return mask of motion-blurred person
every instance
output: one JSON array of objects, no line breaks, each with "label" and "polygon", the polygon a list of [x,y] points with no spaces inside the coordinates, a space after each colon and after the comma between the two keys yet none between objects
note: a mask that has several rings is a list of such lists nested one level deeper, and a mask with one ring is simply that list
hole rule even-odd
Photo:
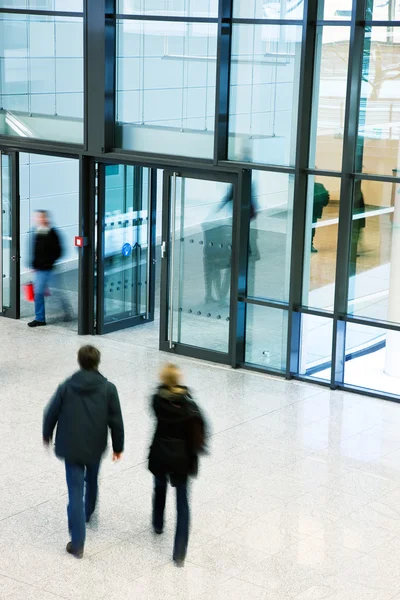
[{"label": "motion-blurred person", "polygon": [[198,471],[198,455],[205,452],[206,425],[203,417],[199,409],[193,400],[187,387],[181,384],[181,374],[177,366],[168,363],[162,370],[160,376],[160,384],[152,400],[152,406],[157,420],[157,424],[149,456],[149,469],[154,476],[154,489],[152,522],[155,533],[160,535],[163,531],[165,506],[168,480],[176,488],[177,516],[176,532],[173,553],[173,560],[177,566],[183,566],[186,555],[189,535],[189,527],[188,480],[189,476],[196,476]]},{"label": "motion-blurred person", "polygon": [[[48,292],[48,290],[54,270],[55,263],[59,260],[62,255],[62,248],[59,236],[57,232],[51,225],[48,212],[44,210],[40,210],[36,212],[36,228],[33,245],[33,254],[32,267],[35,272],[35,281],[34,288],[35,296],[34,300],[35,310],[35,319],[27,325],[32,328],[46,325],[45,310],[45,296]],[[72,313],[71,308],[65,296],[62,292],[58,292],[58,296],[64,313],[64,320],[69,322],[72,318]]]},{"label": "motion-blurred person", "polygon": [[114,462],[121,458],[124,447],[124,428],[117,388],[98,372],[101,354],[95,347],[88,345],[80,348],[78,355],[79,371],[60,385],[45,411],[43,425],[43,439],[45,446],[50,444],[54,429],[57,425],[55,448],[56,455],[65,461],[66,476],[69,498],[68,511],[68,522],[71,539],[66,548],[67,552],[79,559],[83,556],[86,532],[85,522],[88,523],[96,507],[98,488],[98,474],[102,456],[107,448],[108,428],[111,432]]},{"label": "motion-blurred person", "polygon": [[[321,219],[323,215],[323,209],[328,205],[330,198],[329,192],[322,183],[314,183],[314,188],[313,211],[312,220],[313,224],[316,224],[318,219]],[[314,244],[314,240],[316,232],[316,228],[314,226],[312,229],[312,233],[311,252],[316,254],[318,251]]]}]

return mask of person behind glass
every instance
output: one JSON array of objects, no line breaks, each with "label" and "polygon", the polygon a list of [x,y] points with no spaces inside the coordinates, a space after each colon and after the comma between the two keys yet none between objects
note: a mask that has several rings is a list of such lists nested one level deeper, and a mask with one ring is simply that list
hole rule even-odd
[{"label": "person behind glass", "polygon": [[85,523],[89,522],[95,510],[98,492],[98,476],[101,460],[107,446],[108,428],[111,433],[114,461],[120,460],[124,447],[124,426],[118,394],[116,387],[98,372],[101,356],[99,350],[92,346],[88,345],[80,348],[78,355],[79,371],[60,385],[44,412],[43,427],[43,441],[46,446],[50,445],[54,430],[57,425],[55,448],[56,456],[64,460],[69,499],[67,514],[71,539],[66,548],[67,552],[79,559],[83,556],[86,533]]},{"label": "person behind glass", "polygon": [[[323,210],[328,204],[330,199],[330,195],[328,191],[322,183],[314,183],[313,209],[312,220],[313,224],[316,224],[318,219],[321,219],[323,215]],[[312,233],[311,252],[316,254],[318,251],[314,244],[314,240],[316,232],[316,228],[314,226],[312,229]]]},{"label": "person behind glass", "polygon": [[[62,254],[62,248],[59,236],[56,230],[51,226],[48,212],[44,210],[40,210],[36,212],[36,228],[33,245],[33,254],[32,267],[35,272],[35,281],[34,288],[35,296],[34,300],[35,312],[35,319],[27,325],[32,328],[46,325],[45,312],[45,298],[53,273],[55,264],[60,258]],[[60,292],[59,297],[65,317],[65,321],[71,321],[71,309],[64,295]]]},{"label": "person behind glass", "polygon": [[156,428],[149,455],[149,469],[154,476],[154,488],[152,521],[154,532],[162,535],[164,524],[164,513],[168,481],[176,488],[177,518],[176,530],[173,554],[173,560],[177,566],[183,566],[186,556],[189,534],[189,527],[188,480],[189,476],[196,476],[198,471],[198,455],[205,452],[206,425],[203,416],[192,398],[188,388],[181,383],[181,374],[177,366],[168,363],[162,370],[160,376],[160,384],[152,399],[152,407],[157,420]]}]

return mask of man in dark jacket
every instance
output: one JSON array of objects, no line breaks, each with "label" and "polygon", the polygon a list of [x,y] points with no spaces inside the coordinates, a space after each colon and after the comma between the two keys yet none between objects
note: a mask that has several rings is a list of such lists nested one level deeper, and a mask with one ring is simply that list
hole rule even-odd
[{"label": "man in dark jacket", "polygon": [[[113,451],[113,460],[120,460],[124,446],[124,428],[119,399],[116,387],[101,375],[98,370],[100,362],[100,352],[92,346],[83,346],[78,353],[79,371],[60,385],[45,411],[43,425],[43,440],[46,446],[50,444],[54,430],[57,424],[55,447],[56,456],[65,461],[66,475],[69,496],[68,513],[68,522],[72,540],[67,546],[67,552],[80,559],[83,555],[85,536],[85,521],[89,522],[96,505],[98,486],[97,481],[101,458],[107,446],[108,428],[111,432]],[[85,504],[83,499],[85,481],[86,483]]]},{"label": "man in dark jacket", "polygon": [[[37,226],[34,239],[32,267],[35,271],[35,319],[27,325],[32,328],[46,325],[45,312],[45,293],[49,286],[55,263],[59,260],[62,254],[62,249],[59,236],[54,228],[51,227],[48,212],[40,209],[36,214]],[[64,295],[60,292],[59,297],[65,316],[65,320],[71,320],[71,308]]]}]

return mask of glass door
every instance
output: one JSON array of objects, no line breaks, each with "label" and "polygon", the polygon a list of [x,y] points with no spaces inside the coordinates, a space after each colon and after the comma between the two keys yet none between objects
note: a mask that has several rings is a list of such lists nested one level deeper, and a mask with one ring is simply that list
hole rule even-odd
[{"label": "glass door", "polygon": [[152,170],[147,168],[125,165],[105,165],[99,164],[98,213],[97,278],[97,333],[101,334],[120,329],[145,323],[154,320],[155,225],[156,177]]},{"label": "glass door", "polygon": [[20,305],[19,284],[19,265],[20,261],[19,248],[19,201],[16,190],[14,172],[16,161],[16,154],[7,154],[0,151],[0,226],[2,242],[0,248],[0,266],[1,270],[0,287],[0,306],[2,315],[11,318],[19,318]]},{"label": "glass door", "polygon": [[235,192],[235,176],[225,175],[222,181],[218,176],[211,180],[209,174],[164,171],[163,197],[162,280],[160,349],[229,364],[230,350],[230,320],[233,204]]}]

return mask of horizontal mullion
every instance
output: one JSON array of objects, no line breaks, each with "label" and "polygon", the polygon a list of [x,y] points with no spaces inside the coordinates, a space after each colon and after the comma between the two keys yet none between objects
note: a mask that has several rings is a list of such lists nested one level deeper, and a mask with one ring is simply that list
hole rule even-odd
[{"label": "horizontal mullion", "polygon": [[241,169],[269,171],[274,172],[292,174],[296,173],[295,167],[282,166],[274,165],[268,165],[256,163],[251,163],[232,160],[227,161],[219,161],[218,165],[222,167],[229,166]]},{"label": "horizontal mullion", "polygon": [[398,324],[391,322],[377,321],[373,319],[363,317],[359,317],[350,315],[338,315],[339,320],[343,321],[347,323],[351,323],[371,327],[377,329],[381,329],[393,331],[400,331],[400,323]]},{"label": "horizontal mullion", "polygon": [[340,178],[342,177],[342,173],[337,171],[322,170],[316,169],[305,169],[304,172],[308,175],[312,175],[324,177]]},{"label": "horizontal mullion", "polygon": [[395,21],[373,21],[367,20],[369,21],[365,21],[357,22],[358,25],[369,27],[388,27],[395,28],[400,27],[400,22],[399,20]]},{"label": "horizontal mullion", "polygon": [[114,15],[109,13],[107,16],[109,18],[115,18],[119,20],[147,21],[170,22],[193,23],[213,23],[218,24],[219,21],[217,17],[184,17],[176,16],[140,15],[118,14]]},{"label": "horizontal mullion", "polygon": [[351,25],[351,19],[342,21],[338,20],[329,20],[319,19],[316,21],[316,25],[320,27],[328,26],[331,27],[346,27],[346,26],[350,27]]},{"label": "horizontal mullion", "polygon": [[77,18],[75,17],[83,18],[84,14],[83,12],[54,11],[47,10],[25,9],[0,8],[0,14],[12,14],[24,16],[37,16],[66,17]]},{"label": "horizontal mullion", "polygon": [[375,181],[391,183],[400,183],[400,177],[398,177],[387,175],[388,176],[382,175],[374,175],[369,173],[362,174],[364,173],[354,173],[350,176],[355,180],[360,181],[364,180],[367,181]]},{"label": "horizontal mullion", "polygon": [[267,307],[279,309],[289,311],[289,304],[281,301],[276,301],[268,299],[261,298],[249,297],[240,296],[238,301],[243,303],[248,304]]},{"label": "horizontal mullion", "polygon": [[301,306],[294,306],[293,311],[297,313],[331,319],[333,320],[334,318],[334,313],[332,312],[327,311],[323,309]]},{"label": "horizontal mullion", "polygon": [[303,20],[272,19],[268,19],[264,18],[265,19],[256,18],[258,19],[244,18],[233,18],[231,19],[223,19],[223,23],[224,22],[235,24],[261,25],[266,25],[299,26],[303,26]]},{"label": "horizontal mullion", "polygon": [[277,376],[282,378],[286,378],[286,373],[282,370],[265,367],[253,363],[245,362],[238,363],[240,368],[245,368],[246,370],[264,374],[264,375],[268,375]]}]

